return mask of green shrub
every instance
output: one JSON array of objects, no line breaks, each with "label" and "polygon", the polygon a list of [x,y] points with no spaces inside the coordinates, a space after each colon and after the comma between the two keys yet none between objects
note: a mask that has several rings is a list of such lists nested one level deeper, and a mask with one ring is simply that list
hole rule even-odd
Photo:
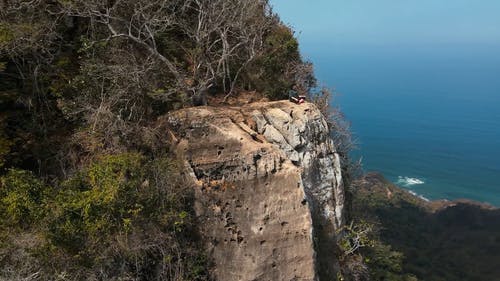
[{"label": "green shrub", "polygon": [[295,83],[294,67],[301,63],[301,59],[297,40],[293,35],[291,29],[283,25],[276,25],[265,38],[263,55],[256,60],[249,68],[246,79],[251,83],[256,90],[263,93],[271,99],[279,99],[288,98],[288,92],[292,90]]},{"label": "green shrub", "polygon": [[44,204],[46,203],[47,195],[47,187],[29,171],[11,169],[1,179],[0,194],[1,206],[0,204],[1,215],[5,223],[9,225],[27,227],[31,224],[35,223],[42,219],[45,215]]},{"label": "green shrub", "polygon": [[180,274],[189,280],[202,280],[206,274],[206,259],[197,245],[192,213],[192,195],[181,175],[181,167],[176,160],[165,157],[150,160],[138,153],[121,154],[104,156],[62,184],[61,190],[50,205],[51,213],[48,220],[47,236],[50,243],[40,253],[41,257],[59,270],[68,270],[68,264],[72,264],[71,274],[75,275],[76,270],[87,277],[93,274],[105,279],[111,276],[134,276],[143,280],[158,279],[154,276],[163,276],[165,280],[172,280],[170,274]]},{"label": "green shrub", "polygon": [[2,45],[7,45],[9,42],[13,40],[15,36],[14,35],[13,33],[6,24],[2,23],[0,23],[0,47],[4,46]]},{"label": "green shrub", "polygon": [[128,227],[132,218],[141,208],[140,204],[136,199],[143,174],[142,165],[145,159],[139,154],[130,153],[103,157],[84,171],[79,173],[70,179],[63,183],[61,191],[52,204],[53,213],[49,225],[51,239],[57,244],[76,250],[85,246],[83,242],[89,240],[98,243],[105,237],[117,231],[123,231]]}]

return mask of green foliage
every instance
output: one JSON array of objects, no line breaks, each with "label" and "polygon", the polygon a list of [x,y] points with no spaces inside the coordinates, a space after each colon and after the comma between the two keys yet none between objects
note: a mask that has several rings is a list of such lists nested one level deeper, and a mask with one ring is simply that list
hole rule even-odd
[{"label": "green foliage", "polygon": [[[401,269],[401,264],[403,257],[402,253],[396,252],[391,250],[391,246],[382,244],[380,241],[376,241],[371,248],[367,249],[368,252],[372,252],[364,259],[369,265],[371,264],[375,265],[379,268],[383,268],[385,273],[388,271],[393,272],[401,272],[402,268]],[[381,279],[380,277],[376,277],[377,280]]]},{"label": "green foliage", "polygon": [[255,85],[255,88],[272,99],[286,99],[296,83],[294,69],[297,65],[301,63],[301,59],[297,40],[293,35],[291,29],[283,25],[276,25],[265,38],[265,45],[263,55],[256,60],[250,68],[248,72],[250,82]]},{"label": "green foliage", "polygon": [[[7,233],[6,243],[0,245],[0,254],[7,249],[13,253],[22,251],[26,259],[35,259],[41,268],[37,269],[43,278],[60,274],[85,278],[121,278],[127,276],[135,276],[136,280],[150,280],[154,279],[171,280],[181,277],[187,280],[205,280],[207,260],[197,245],[191,206],[192,194],[180,175],[181,167],[176,161],[165,156],[150,160],[137,152],[102,156],[61,184],[58,192],[48,188],[30,172],[19,170],[10,170],[1,179],[0,199],[1,225],[9,228],[18,226],[38,232],[40,237],[46,239],[33,244],[33,248],[21,249]],[[25,264],[16,265],[12,263],[8,266],[19,266],[16,271],[28,271]],[[2,259],[9,260],[16,258],[8,254]]]},{"label": "green foliage", "polygon": [[403,281],[417,280],[417,278],[411,275],[403,273],[402,266],[404,258],[403,253],[392,250],[391,246],[384,244],[378,239],[375,239],[371,247],[364,249],[362,252],[365,262],[370,270],[370,274],[371,280]]},{"label": "green foliage", "polygon": [[160,158],[153,161],[147,161],[142,155],[135,153],[104,156],[98,161],[91,164],[89,168],[63,183],[63,188],[57,197],[52,208],[53,212],[50,228],[52,240],[57,244],[65,245],[71,248],[78,248],[82,240],[89,239],[99,244],[101,239],[115,233],[128,233],[136,223],[145,223],[144,218],[148,218],[147,222],[154,222],[172,232],[182,232],[191,219],[190,215],[185,209],[184,198],[189,196],[187,190],[176,181],[175,174],[179,168],[174,161],[167,158]]},{"label": "green foliage", "polygon": [[362,257],[359,253],[364,247],[369,247],[374,243],[372,230],[373,226],[365,221],[361,221],[355,224],[353,220],[351,223],[337,230],[336,239],[337,240],[338,256],[339,262],[341,266],[341,271],[338,273],[337,280],[365,280],[367,275],[366,265],[363,262]]},{"label": "green foliage", "polygon": [[402,269],[404,258],[403,253],[392,250],[391,246],[384,244],[381,240],[373,222],[361,221],[356,224],[352,223],[339,230],[338,239],[338,246],[341,253],[340,260],[342,271],[340,276],[342,280],[354,280],[367,279],[377,281],[416,281],[417,279],[413,275],[404,273]]},{"label": "green foliage", "polygon": [[6,45],[11,41],[13,40],[15,36],[9,27],[4,23],[0,23],[0,48],[5,45]]},{"label": "green foliage", "polygon": [[368,223],[364,221],[362,221],[356,224],[352,222],[338,230],[338,245],[341,251],[345,256],[350,255],[355,253],[362,248],[371,246],[374,242],[372,239],[371,234],[373,226]]},{"label": "green foliage", "polygon": [[[191,194],[179,174],[181,168],[177,162],[166,157],[159,157],[154,160],[148,160],[138,153],[124,154],[104,156],[83,172],[66,182],[60,196],[56,199],[53,218],[49,225],[50,237],[55,246],[59,246],[79,256],[78,263],[82,262],[93,268],[101,268],[105,271],[113,270],[117,262],[128,271],[135,275],[148,268],[151,273],[170,278],[170,273],[156,270],[168,268],[172,270],[182,270],[186,276],[192,276],[194,280],[203,279],[206,273],[206,262],[197,251],[193,252],[195,246],[190,237],[194,234],[190,204]],[[103,249],[112,252],[103,255]]]},{"label": "green foliage", "polygon": [[85,171],[78,174],[63,184],[63,188],[56,198],[52,208],[53,212],[49,228],[51,233],[50,237],[56,244],[65,246],[71,249],[75,249],[86,246],[81,242],[88,238],[99,244],[100,239],[115,232],[129,227],[131,217],[140,210],[140,205],[134,200],[142,177],[141,164],[143,160],[139,154],[125,154],[121,155],[104,156],[99,162],[93,164]]},{"label": "green foliage", "polygon": [[9,225],[17,225],[26,227],[37,222],[45,216],[46,212],[44,204],[46,203],[48,191],[42,182],[34,176],[31,172],[22,170],[11,169],[1,178],[0,195],[0,207],[2,219]]}]

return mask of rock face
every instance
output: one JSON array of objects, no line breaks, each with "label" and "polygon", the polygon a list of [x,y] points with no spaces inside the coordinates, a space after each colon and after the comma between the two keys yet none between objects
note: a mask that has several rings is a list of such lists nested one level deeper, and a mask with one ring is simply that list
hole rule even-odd
[{"label": "rock face", "polygon": [[326,121],[315,105],[307,103],[298,105],[286,101],[255,103],[240,107],[198,107],[173,112],[167,118],[178,154],[184,158],[197,185],[195,208],[201,224],[201,231],[214,264],[213,278],[220,281],[249,280],[327,280],[335,274],[336,262],[333,258],[334,246],[334,233],[343,223],[344,194],[339,159],[329,135]]}]

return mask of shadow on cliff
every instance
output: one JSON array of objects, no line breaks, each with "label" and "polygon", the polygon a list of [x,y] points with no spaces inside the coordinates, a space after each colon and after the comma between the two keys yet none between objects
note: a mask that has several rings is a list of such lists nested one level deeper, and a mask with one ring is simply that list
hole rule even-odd
[{"label": "shadow on cliff", "polygon": [[499,265],[500,257],[500,210],[484,205],[472,202],[426,202],[414,196],[390,183],[378,174],[367,174],[355,192],[353,203],[353,213],[355,218],[363,218],[377,222],[380,228],[380,237],[383,242],[389,244],[396,250],[404,254],[403,271],[417,276],[419,280],[500,280],[500,269]]}]

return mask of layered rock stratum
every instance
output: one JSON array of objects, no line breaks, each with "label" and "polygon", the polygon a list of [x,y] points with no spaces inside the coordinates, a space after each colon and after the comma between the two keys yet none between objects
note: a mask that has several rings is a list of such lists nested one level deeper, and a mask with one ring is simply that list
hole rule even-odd
[{"label": "layered rock stratum", "polygon": [[298,105],[287,101],[272,102],[258,102],[236,107],[198,107],[179,110],[168,115],[168,123],[177,153],[185,160],[196,190],[195,210],[200,222],[200,229],[211,259],[214,264],[213,275],[216,280],[227,281],[246,280],[325,280],[329,276],[334,276],[338,268],[334,257],[335,245],[335,232],[344,222],[344,191],[339,156],[330,137],[327,122],[319,110],[311,102]]}]

